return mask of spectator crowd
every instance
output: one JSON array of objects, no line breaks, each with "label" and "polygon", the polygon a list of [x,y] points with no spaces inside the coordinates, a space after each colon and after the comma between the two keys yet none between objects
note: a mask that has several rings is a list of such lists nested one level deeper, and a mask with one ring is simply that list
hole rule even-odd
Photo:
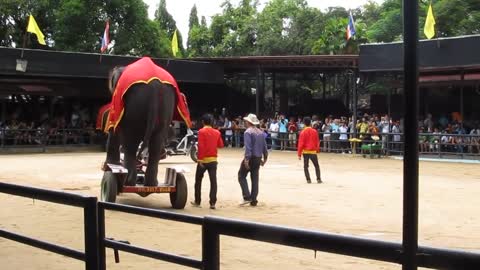
[{"label": "spectator crowd", "polygon": [[96,134],[94,124],[86,117],[77,112],[74,112],[70,115],[61,115],[51,118],[46,116],[37,121],[23,121],[15,117],[0,123],[0,141],[3,146],[32,145],[53,145],[76,144],[90,144],[95,143]]},{"label": "spectator crowd", "polygon": [[[307,116],[312,118],[312,127],[317,130],[321,143],[322,152],[343,153],[351,153],[353,138],[358,138],[363,143],[374,143],[381,144],[384,153],[397,154],[401,152],[403,145],[403,135],[404,127],[403,119],[392,119],[389,115],[369,114],[358,116],[354,124],[353,117],[341,116],[336,117],[332,115],[322,118],[316,115]],[[480,128],[479,121],[463,121],[461,116],[457,113],[453,113],[449,116],[444,115],[434,118],[431,113],[419,121],[419,152],[426,153],[450,152],[480,154]],[[263,131],[271,150],[292,150],[296,148],[298,141],[298,134],[304,127],[302,120],[305,116],[289,116],[279,113],[261,118],[259,127]],[[212,126],[220,130],[225,143],[225,147],[243,147],[242,135],[245,129],[245,124],[242,116],[230,117],[223,113],[216,116]]]}]

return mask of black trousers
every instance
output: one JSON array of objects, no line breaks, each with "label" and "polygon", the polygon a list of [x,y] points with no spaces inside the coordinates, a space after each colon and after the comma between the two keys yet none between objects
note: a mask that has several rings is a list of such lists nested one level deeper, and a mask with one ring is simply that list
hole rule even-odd
[{"label": "black trousers", "polygon": [[210,204],[215,204],[217,200],[217,174],[216,176],[217,168],[217,162],[212,162],[208,163],[203,163],[202,166],[198,163],[195,176],[195,202],[200,205],[201,201],[201,187],[202,181],[205,171],[208,171],[210,182]]},{"label": "black trousers", "polygon": [[[244,200],[248,200],[252,202],[256,203],[259,190],[259,171],[261,160],[261,158],[257,157],[252,157],[249,161],[249,169],[247,169],[242,159],[241,163],[240,168],[238,172],[238,180],[241,187]],[[248,187],[247,179],[247,175],[250,171],[251,185],[251,193]]]},{"label": "black trousers", "polygon": [[315,168],[315,172],[316,174],[317,180],[320,180],[321,179],[320,170],[317,154],[303,154],[304,166],[304,170],[305,176],[307,181],[310,182],[311,180],[308,168],[309,168],[309,160],[311,160]]}]

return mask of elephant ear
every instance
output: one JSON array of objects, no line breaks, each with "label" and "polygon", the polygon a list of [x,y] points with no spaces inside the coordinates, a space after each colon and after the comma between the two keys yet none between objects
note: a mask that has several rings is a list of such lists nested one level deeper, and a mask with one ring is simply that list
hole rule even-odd
[{"label": "elephant ear", "polygon": [[113,94],[119,79],[123,72],[125,68],[126,67],[116,67],[110,72],[109,77],[109,89],[112,94]]}]

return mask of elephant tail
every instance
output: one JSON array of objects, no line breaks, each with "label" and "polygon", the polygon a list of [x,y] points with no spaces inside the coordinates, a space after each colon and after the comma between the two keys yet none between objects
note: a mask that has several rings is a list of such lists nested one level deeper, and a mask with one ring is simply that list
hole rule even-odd
[{"label": "elephant tail", "polygon": [[149,104],[146,127],[143,143],[146,147],[148,147],[150,139],[158,123],[159,119],[158,120],[159,110],[160,96],[159,89],[155,87],[152,87],[152,99],[149,103]]}]

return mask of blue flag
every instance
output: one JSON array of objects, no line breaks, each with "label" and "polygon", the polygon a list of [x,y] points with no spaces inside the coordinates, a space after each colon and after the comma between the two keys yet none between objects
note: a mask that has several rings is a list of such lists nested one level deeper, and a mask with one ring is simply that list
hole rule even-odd
[{"label": "blue flag", "polygon": [[346,37],[347,41],[351,38],[356,34],[354,22],[353,16],[351,12],[350,11],[349,17],[349,21],[347,27]]}]

